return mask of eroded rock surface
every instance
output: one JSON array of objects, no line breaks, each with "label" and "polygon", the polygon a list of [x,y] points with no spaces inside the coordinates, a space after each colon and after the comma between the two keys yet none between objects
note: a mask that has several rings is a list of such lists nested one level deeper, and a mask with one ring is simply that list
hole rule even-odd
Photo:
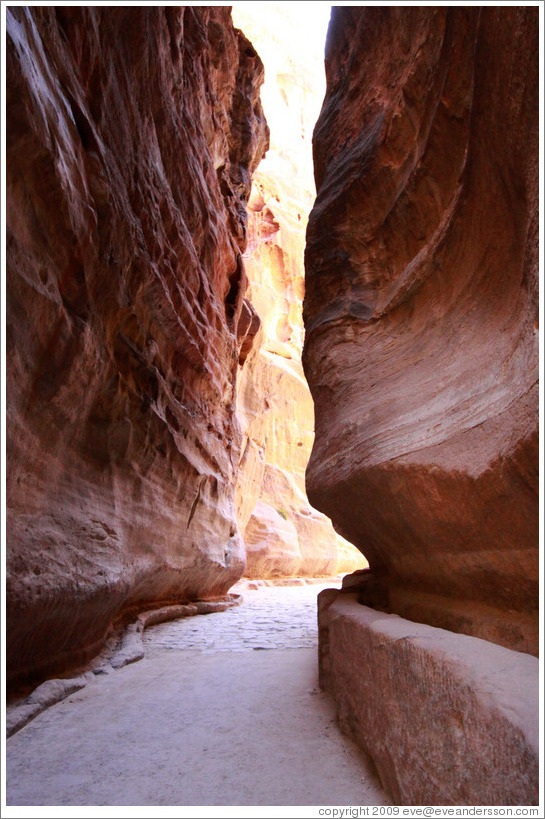
[{"label": "eroded rock surface", "polygon": [[245,559],[234,510],[234,488],[240,452],[240,432],[235,410],[235,383],[239,358],[247,354],[257,324],[244,302],[246,279],[241,257],[246,247],[246,207],[252,172],[266,149],[268,134],[258,95],[264,67],[249,41],[233,28],[228,7],[8,8],[7,12],[7,78],[8,314],[7,341],[8,447],[7,662],[11,682],[57,670],[97,650],[114,616],[147,605],[221,596],[243,572]]},{"label": "eroded rock surface", "polygon": [[537,652],[538,558],[538,344],[536,327],[538,302],[538,16],[536,8],[459,8],[334,8],[326,49],[327,95],[313,138],[318,197],[309,221],[306,272],[304,364],[315,402],[316,438],[306,477],[310,502],[331,517],[337,529],[364,551],[373,572],[372,601],[379,607],[413,619],[478,636],[524,652]]}]

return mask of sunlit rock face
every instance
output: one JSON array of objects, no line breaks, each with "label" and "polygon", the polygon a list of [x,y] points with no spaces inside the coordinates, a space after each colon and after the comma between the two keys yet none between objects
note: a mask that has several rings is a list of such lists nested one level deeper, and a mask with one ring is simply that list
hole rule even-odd
[{"label": "sunlit rock face", "polygon": [[323,576],[352,571],[366,564],[358,551],[335,532],[329,520],[311,507],[305,494],[304,476],[314,437],[314,414],[312,398],[302,370],[301,355],[303,340],[302,304],[304,295],[304,245],[308,216],[315,195],[312,163],[311,134],[322,102],[325,85],[323,74],[323,42],[318,39],[301,51],[298,42],[298,25],[289,6],[261,5],[258,19],[244,3],[233,8],[233,20],[247,33],[265,63],[265,82],[262,93],[265,112],[271,125],[271,145],[266,157],[255,173],[248,207],[248,248],[244,258],[250,285],[247,293],[261,321],[261,329],[239,378],[239,411],[244,437],[237,494],[238,519],[247,549],[247,577],[266,578],[296,575]]},{"label": "sunlit rock face", "polygon": [[536,8],[476,7],[436,8],[334,8],[326,49],[327,94],[313,140],[318,197],[309,221],[306,272],[304,365],[315,403],[316,438],[307,473],[308,496],[368,558],[374,576],[365,599],[379,608],[532,653],[537,651],[538,557],[538,197],[538,14]]},{"label": "sunlit rock face", "polygon": [[244,297],[246,283],[242,256],[247,245],[246,208],[252,173],[267,147],[267,128],[258,96],[264,67],[249,41],[233,28],[228,7],[59,8],[7,9],[7,113],[8,279],[7,342],[8,446],[7,657],[10,680],[18,681],[72,665],[97,650],[113,619],[122,612],[159,602],[221,596],[243,573],[246,555],[235,517],[234,488],[240,453],[240,430],[235,412],[238,359],[247,355],[257,322]]}]

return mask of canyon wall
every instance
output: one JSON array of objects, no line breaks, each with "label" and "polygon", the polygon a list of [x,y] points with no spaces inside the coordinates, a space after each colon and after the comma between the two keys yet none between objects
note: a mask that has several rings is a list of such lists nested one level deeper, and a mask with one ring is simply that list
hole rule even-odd
[{"label": "canyon wall", "polygon": [[238,522],[245,543],[247,556],[246,577],[257,578],[330,576],[359,569],[367,564],[359,551],[336,533],[327,517],[310,506],[305,491],[305,469],[313,443],[314,416],[312,398],[303,374],[301,362],[304,228],[298,222],[291,232],[289,215],[294,201],[266,172],[257,172],[249,203],[249,248],[245,258],[249,284],[248,295],[262,322],[238,380],[238,412],[243,432],[242,453],[235,497]]},{"label": "canyon wall", "polygon": [[538,9],[532,7],[334,8],[326,48],[327,93],[313,139],[317,196],[307,232],[304,366],[315,403],[316,438],[306,475],[310,502],[333,519],[335,527],[365,553],[371,568],[359,600],[386,612],[483,638],[522,652],[538,652]]},{"label": "canyon wall", "polygon": [[245,297],[246,201],[250,193],[251,175],[267,147],[268,133],[259,98],[264,67],[249,41],[232,26],[229,7],[35,8],[7,8],[7,422],[8,428],[7,539],[7,663],[10,683],[39,677],[83,660],[98,649],[115,617],[160,602],[219,597],[243,574],[246,555],[235,517],[234,491],[242,435],[235,411],[237,370],[248,351],[259,322]]},{"label": "canyon wall", "polygon": [[233,6],[234,23],[247,33],[265,63],[265,81],[261,92],[265,113],[274,126],[267,155],[254,175],[248,207],[248,247],[244,255],[249,284],[248,295],[262,322],[239,379],[238,406],[244,438],[236,498],[239,524],[247,550],[246,575],[257,579],[287,576],[329,576],[363,567],[367,563],[357,550],[336,533],[327,517],[311,507],[305,494],[305,471],[314,438],[314,413],[311,395],[303,374],[301,356],[303,342],[304,250],[308,215],[315,197],[311,139],[325,89],[323,70],[323,42],[311,41],[302,51],[298,46],[297,20],[291,7],[260,4],[258,15],[243,4]]}]

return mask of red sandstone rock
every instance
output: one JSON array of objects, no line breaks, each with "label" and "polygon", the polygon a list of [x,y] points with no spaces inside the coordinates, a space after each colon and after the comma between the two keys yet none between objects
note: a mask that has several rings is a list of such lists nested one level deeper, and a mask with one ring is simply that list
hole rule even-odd
[{"label": "red sandstone rock", "polygon": [[318,196],[309,222],[306,268],[304,365],[315,403],[316,438],[306,477],[310,502],[331,517],[337,529],[364,552],[373,571],[372,594],[378,605],[412,619],[479,636],[522,651],[537,652],[538,558],[538,346],[536,324],[538,301],[538,15],[536,7],[334,8],[326,52],[328,91],[313,139]]},{"label": "red sandstone rock", "polygon": [[246,245],[246,205],[252,173],[267,146],[267,130],[258,95],[264,68],[249,41],[233,28],[228,7],[71,8],[62,6],[7,9],[7,91],[8,301],[7,332],[8,453],[7,658],[10,681],[61,669],[97,650],[114,616],[144,605],[222,596],[244,571],[245,556],[234,513],[233,493],[239,457],[240,434],[235,412],[235,383],[241,344],[245,355],[255,320],[239,325],[246,281],[241,257]]}]

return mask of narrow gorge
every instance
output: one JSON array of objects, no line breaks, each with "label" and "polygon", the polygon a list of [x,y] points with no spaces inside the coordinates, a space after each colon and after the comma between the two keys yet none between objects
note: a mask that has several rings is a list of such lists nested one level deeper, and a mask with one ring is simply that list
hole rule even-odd
[{"label": "narrow gorge", "polygon": [[[228,6],[15,6],[6,8],[6,679],[8,701],[28,707],[36,685],[85,673],[132,628],[179,615],[244,606],[241,590],[336,580],[318,598],[320,684],[336,704],[339,725],[373,763],[388,797],[400,805],[538,805],[539,501],[539,383],[538,9],[534,7],[334,7],[327,36],[324,87],[316,75],[324,44],[303,43],[289,5],[242,3]],[[289,679],[289,640],[280,664]],[[373,785],[363,805],[384,798]],[[197,704],[207,696],[192,679]],[[228,670],[236,681],[236,646]]]}]

